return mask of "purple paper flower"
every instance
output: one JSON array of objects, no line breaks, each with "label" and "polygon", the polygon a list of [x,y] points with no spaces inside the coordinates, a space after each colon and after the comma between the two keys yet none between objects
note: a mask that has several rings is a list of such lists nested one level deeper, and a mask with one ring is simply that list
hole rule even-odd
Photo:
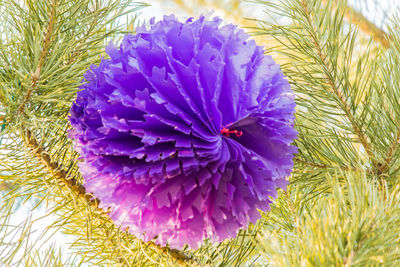
[{"label": "purple paper flower", "polygon": [[181,23],[171,15],[156,23],[152,19],[150,28],[140,27],[135,35],[126,35],[119,48],[109,44],[106,51],[111,59],[102,59],[99,66],[92,66],[85,76],[87,83],[83,84],[71,111],[70,121],[74,129],[70,133],[83,160],[80,166],[86,189],[100,199],[102,208],[112,207],[111,218],[123,228],[129,227],[130,232],[146,241],[157,237],[156,242],[162,245],[169,243],[172,248],[181,248],[185,243],[195,250],[206,237],[216,242],[235,236],[239,230],[261,217],[257,209],[267,211],[278,186],[284,189],[293,166],[292,158],[297,148],[290,145],[296,135],[293,125],[295,104],[293,94],[279,66],[243,31],[232,25],[221,26],[219,17],[209,22],[203,17]]}]

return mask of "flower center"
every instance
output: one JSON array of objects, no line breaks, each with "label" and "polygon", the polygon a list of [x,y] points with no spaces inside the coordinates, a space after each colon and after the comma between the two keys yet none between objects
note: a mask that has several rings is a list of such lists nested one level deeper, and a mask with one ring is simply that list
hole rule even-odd
[{"label": "flower center", "polygon": [[241,137],[243,133],[243,131],[237,130],[229,130],[229,128],[223,127],[221,130],[221,134],[227,136],[225,137],[230,137],[230,134],[234,134],[238,137]]}]

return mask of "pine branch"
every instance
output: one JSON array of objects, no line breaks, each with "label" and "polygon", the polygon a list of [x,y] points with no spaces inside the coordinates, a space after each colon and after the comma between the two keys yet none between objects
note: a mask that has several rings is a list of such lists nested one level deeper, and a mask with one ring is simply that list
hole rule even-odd
[{"label": "pine branch", "polygon": [[[26,106],[38,98],[31,99],[36,90],[42,90],[38,85],[42,69],[52,61],[52,58],[47,59],[48,52],[52,46],[51,40],[58,40],[54,30],[56,21],[56,14],[58,1],[54,0],[51,5],[47,27],[43,39],[39,44],[42,43],[37,66],[35,71],[31,73],[30,86],[22,98],[22,103],[16,109],[21,121],[15,125],[21,129],[19,131],[25,144],[34,155],[46,168],[48,172],[54,177],[57,182],[55,184],[68,189],[73,196],[78,198],[86,203],[88,207],[97,214],[106,215],[112,224],[112,221],[104,210],[98,207],[100,202],[98,199],[92,199],[91,195],[86,193],[84,186],[79,183],[70,172],[70,167],[67,172],[63,165],[63,159],[59,162],[53,158],[59,153],[56,151],[47,150],[46,147],[50,148],[51,144],[55,144],[53,140],[43,136],[42,141],[38,141],[38,137],[33,132],[30,122],[32,120],[30,110],[26,110]],[[104,19],[106,14],[110,12],[111,8],[104,8],[96,5],[95,10],[89,15],[90,19],[84,18],[85,22],[89,24],[89,30],[82,32],[84,37],[79,39],[78,47],[85,45],[91,47],[105,39],[110,33],[116,33],[118,28],[112,29],[105,34],[99,35],[99,28],[104,31],[104,27],[114,19],[126,13],[122,10],[118,10],[113,17],[105,22],[97,23],[99,17]],[[143,245],[158,255],[163,255],[164,260],[171,260],[174,264],[182,266],[198,265],[195,260],[180,251],[158,246],[152,242]],[[80,53],[72,53],[68,63],[72,63]],[[95,39],[87,41],[91,36],[90,33],[93,29],[96,26]],[[66,22],[61,15],[60,20],[61,26]],[[47,131],[43,129],[44,135],[51,134],[51,130]],[[118,248],[118,244],[111,240],[116,250]],[[136,243],[144,243],[139,239],[134,239]],[[43,111],[43,104],[39,103],[39,108]],[[55,113],[54,119],[59,121],[57,113]],[[59,49],[59,52],[63,52],[68,56],[68,52]],[[42,116],[49,118],[49,114],[44,113]],[[118,1],[113,6],[114,8],[118,7]],[[58,127],[62,127],[64,123],[59,123]],[[78,68],[85,67],[81,63]],[[36,109],[32,104],[32,109]],[[54,108],[49,110],[54,112]],[[34,127],[39,126],[34,123]],[[59,138],[56,140],[61,140],[64,138]],[[99,230],[104,230],[100,226]],[[91,12],[87,9],[86,12]],[[120,6],[124,7],[125,4]],[[10,126],[10,132],[12,127]],[[103,233],[107,236],[107,233]]]},{"label": "pine branch", "polygon": [[47,29],[43,42],[43,47],[39,57],[39,60],[38,65],[35,71],[36,72],[31,73],[31,79],[32,85],[28,90],[24,98],[24,100],[19,107],[18,110],[22,113],[25,107],[28,103],[31,97],[32,93],[36,90],[38,81],[40,77],[40,72],[43,65],[45,61],[47,53],[48,52],[55,22],[55,15],[57,3],[57,0],[53,0],[53,2],[51,6],[51,10]]},{"label": "pine branch", "polygon": [[397,135],[393,140],[389,148],[388,147],[387,155],[383,163],[383,164],[380,165],[378,170],[378,174],[381,174],[387,172],[390,166],[391,160],[392,162],[394,155],[395,157],[394,153],[397,149],[399,147],[400,141],[400,128],[398,128]]},{"label": "pine branch", "polygon": [[[296,166],[289,186],[272,205],[263,229],[258,239],[265,251],[259,250],[266,262],[272,266],[372,266],[384,264],[398,266],[399,260],[397,227],[400,218],[398,177],[399,121],[399,102],[398,92],[400,77],[398,51],[394,52],[396,44],[394,36],[399,34],[398,28],[391,35],[391,48],[385,51],[383,46],[365,45],[363,35],[357,33],[354,26],[344,22],[346,7],[342,5],[332,9],[333,1],[325,1],[326,6],[319,0],[283,0],[276,2],[262,1],[268,9],[266,13],[292,19],[291,23],[284,19],[282,24],[264,20],[259,24],[269,26],[258,30],[260,34],[268,34],[282,44],[273,49],[288,59],[288,63],[281,65],[296,94],[298,104],[296,126],[300,134],[297,142],[299,153],[295,160]],[[377,177],[386,164],[391,171],[386,177]],[[298,231],[299,224],[302,231]]]},{"label": "pine branch", "polygon": [[[67,173],[60,164],[52,160],[49,154],[39,143],[33,135],[31,131],[25,128],[23,136],[27,146],[32,152],[47,168],[52,175],[62,184],[71,190],[75,196],[80,198],[91,206],[93,210],[101,214],[107,214],[103,209],[99,208],[100,201],[97,199],[92,199],[91,195],[86,193],[84,186],[80,185],[73,177],[69,177]],[[171,249],[157,245],[153,242],[149,242],[145,245],[162,254],[167,258],[172,258],[174,263],[183,266],[200,266],[193,258],[189,257],[179,250]]]},{"label": "pine branch", "polygon": [[[344,15],[347,20],[355,25],[362,31],[366,34],[373,37],[374,40],[382,45],[386,48],[389,48],[390,45],[388,40],[390,40],[390,39],[387,33],[383,30],[367,19],[362,13],[358,12],[349,6],[347,6]],[[327,4],[329,0],[323,0],[324,3]],[[342,0],[337,0],[340,1],[344,1]]]},{"label": "pine branch", "polygon": [[[333,13],[331,6],[324,6],[320,0],[306,1],[294,0],[292,1],[280,1],[276,5],[266,1],[259,1],[267,7],[267,14],[276,17],[281,16],[292,20],[292,23],[283,25],[265,20],[258,21],[262,28],[258,28],[256,34],[266,34],[281,43],[269,51],[284,57],[282,67],[296,94],[298,107],[297,114],[297,128],[300,133],[296,142],[301,152],[297,157],[309,162],[330,166],[353,169],[362,169],[369,168],[368,173],[377,173],[380,152],[375,149],[376,141],[370,126],[374,121],[374,113],[379,108],[372,105],[371,98],[377,79],[378,57],[373,57],[370,47],[357,44],[358,36],[355,27],[344,22],[344,6],[339,6]],[[366,159],[371,163],[365,166]],[[316,168],[316,173],[321,172]]]},{"label": "pine branch", "polygon": [[[367,135],[363,132],[361,128],[358,124],[352,112],[350,107],[346,101],[340,89],[336,86],[336,82],[331,75],[328,75],[326,71],[323,71],[325,78],[335,96],[337,97],[340,102],[342,110],[343,110],[350,123],[360,142],[363,146],[373,166],[377,168],[377,163],[373,152],[368,141]],[[319,41],[316,37],[317,35],[317,31],[314,27],[312,20],[313,19],[309,9],[307,0],[302,0],[302,5],[304,9],[304,14],[306,18],[308,25],[312,31],[310,34],[311,40],[315,47],[318,56],[325,69],[329,71],[329,65],[326,60],[326,55],[324,55]]]},{"label": "pine branch", "polygon": [[[76,1],[75,5],[66,0],[61,4],[56,0],[50,3],[43,1],[30,1],[22,3],[10,2],[7,7],[13,11],[7,25],[5,34],[7,43],[0,53],[4,70],[0,72],[2,85],[1,97],[6,115],[1,115],[2,122],[7,117],[7,134],[20,133],[24,142],[20,142],[20,138],[15,138],[15,146],[3,141],[3,147],[9,151],[3,158],[7,158],[7,162],[11,164],[13,176],[9,180],[14,182],[16,190],[10,193],[10,197],[28,199],[32,197],[47,198],[54,198],[59,205],[55,211],[68,210],[68,203],[73,203],[75,208],[71,210],[69,215],[62,218],[64,226],[70,223],[67,219],[77,215],[77,211],[82,206],[85,215],[90,216],[92,212],[102,220],[87,221],[88,227],[96,227],[97,235],[105,244],[92,240],[94,249],[103,249],[104,244],[117,251],[120,262],[129,265],[129,261],[123,253],[127,252],[123,247],[129,239],[134,244],[144,243],[130,235],[122,243],[114,237],[122,234],[103,210],[99,208],[99,201],[91,198],[73,174],[76,168],[70,142],[66,141],[66,114],[82,75],[90,63],[94,62],[106,38],[111,34],[119,34],[119,27],[111,26],[113,20],[127,12],[136,10],[143,6],[139,4],[128,11],[124,9],[133,3],[126,1],[101,2],[97,1]],[[144,245],[152,257],[181,266],[196,265],[195,261],[182,252],[160,247],[151,242]],[[21,154],[26,146],[39,161],[32,164],[30,155]],[[133,252],[128,255],[134,261],[137,255],[143,255],[137,247],[133,245]],[[72,56],[73,60],[78,57],[80,62],[71,66],[62,66]],[[97,257],[103,260],[108,256],[113,260],[115,253],[109,252],[102,258],[97,251],[92,258]],[[113,230],[113,237],[109,238],[104,228],[104,224],[110,225]],[[60,189],[57,195],[46,187],[50,185]],[[82,50],[75,54],[77,44],[82,45]],[[92,15],[90,11],[91,3],[96,4]],[[92,35],[86,30],[88,25],[90,30],[95,27]],[[22,99],[21,104],[15,102],[15,98]],[[63,29],[63,35],[55,29]],[[29,33],[32,28],[36,29],[34,33]],[[21,18],[20,22],[12,18]],[[64,100],[67,105],[59,103]],[[18,179],[24,176],[28,179]],[[49,22],[43,25],[45,20]],[[88,235],[93,234],[89,230]],[[29,7],[20,6],[25,4]]]},{"label": "pine branch", "polygon": [[393,139],[385,154],[386,156],[382,164],[379,169],[379,174],[385,173],[389,170],[391,162],[393,161],[396,155],[395,153],[400,146],[400,118],[398,117],[400,113],[397,113],[397,119],[395,115],[399,107],[398,96],[398,90],[400,82],[400,73],[398,63],[400,62],[400,58],[399,54],[400,50],[400,37],[398,34],[400,27],[399,21],[399,17],[394,18],[395,23],[389,28],[389,35],[392,41],[392,48],[388,51],[386,60],[384,61],[388,64],[385,66],[386,72],[385,78],[388,85],[388,89],[392,91],[387,93],[389,97],[393,99],[392,101],[384,101],[392,104],[393,105],[387,108],[386,103],[382,103],[385,113],[389,115],[390,120],[394,123],[397,133],[395,134]]},{"label": "pine branch", "polygon": [[398,248],[399,240],[398,233],[400,218],[400,210],[398,206],[400,202],[400,192],[398,186],[392,190],[382,186],[374,179],[366,179],[366,174],[361,171],[340,173],[336,176],[325,175],[330,189],[323,194],[319,194],[317,198],[310,198],[310,192],[304,187],[290,185],[286,194],[282,193],[278,199],[274,202],[263,229],[258,236],[258,240],[260,247],[260,253],[266,262],[272,266],[381,266],[382,264],[390,266],[397,266],[399,262],[399,253]]},{"label": "pine branch", "polygon": [[49,153],[41,146],[33,135],[31,131],[25,128],[24,131],[24,139],[26,142],[26,144],[40,161],[45,165],[51,174],[63,184],[73,191],[75,195],[79,197],[83,200],[87,202],[93,208],[97,210],[100,202],[98,199],[94,199],[88,194],[83,186],[77,183],[76,179],[72,177],[68,177],[67,173],[58,163],[53,161]]}]

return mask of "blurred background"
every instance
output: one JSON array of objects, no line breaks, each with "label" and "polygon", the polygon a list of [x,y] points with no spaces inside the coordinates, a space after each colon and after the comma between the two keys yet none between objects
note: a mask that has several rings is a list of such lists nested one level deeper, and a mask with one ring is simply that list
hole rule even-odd
[{"label": "blurred background", "polygon": [[[264,10],[260,4],[263,1],[251,0],[192,0],[188,1],[182,0],[151,0],[145,2],[152,6],[144,9],[139,19],[144,20],[153,17],[159,18],[166,14],[174,13],[179,17],[186,18],[191,16],[196,17],[202,14],[208,14],[212,12],[228,21],[239,25],[243,27],[249,27],[255,24],[245,18],[265,18]],[[394,13],[400,6],[400,0],[348,0],[348,4],[357,11],[368,17],[376,26],[386,29],[385,24],[387,24]],[[273,0],[265,0],[269,2],[273,2]]]}]

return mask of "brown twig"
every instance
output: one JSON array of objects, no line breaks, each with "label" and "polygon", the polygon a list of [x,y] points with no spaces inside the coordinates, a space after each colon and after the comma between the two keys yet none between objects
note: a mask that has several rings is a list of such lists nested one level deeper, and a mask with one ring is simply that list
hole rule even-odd
[{"label": "brown twig", "polygon": [[153,242],[148,242],[146,245],[156,250],[161,251],[164,253],[168,253],[174,259],[174,263],[176,263],[180,265],[181,266],[189,266],[194,267],[201,266],[199,263],[190,257],[184,254],[179,250],[175,249],[171,249],[167,247],[162,247],[158,245]]},{"label": "brown twig", "polygon": [[[335,169],[338,167],[343,171],[357,170],[357,168],[353,166],[345,166],[341,165],[337,166],[331,166],[318,163],[312,162],[296,157],[295,156],[294,161],[305,165],[311,167],[321,169]],[[373,172],[369,170],[368,170],[367,172]]]},{"label": "brown twig", "polygon": [[389,38],[388,34],[371,22],[360,13],[349,7],[348,7],[346,12],[345,14],[345,18],[348,19],[352,23],[358,26],[360,30],[369,35],[372,36],[375,41],[381,43],[385,48],[389,48],[390,44],[389,43],[390,38]]},{"label": "brown twig", "polygon": [[296,158],[295,156],[294,161],[297,162],[307,165],[311,167],[322,169],[328,169],[329,167],[329,166],[316,163],[304,160],[297,157]]},{"label": "brown twig", "polygon": [[36,90],[38,81],[40,77],[40,73],[46,58],[50,45],[50,43],[53,32],[55,20],[55,13],[57,4],[57,0],[54,0],[51,9],[48,25],[46,33],[43,42],[43,47],[40,54],[39,59],[38,65],[35,71],[31,73],[31,86],[28,90],[25,96],[23,101],[20,105],[18,109],[22,114],[23,112],[25,107],[29,101],[31,97],[33,92]]},{"label": "brown twig", "polygon": [[378,170],[378,174],[380,174],[384,173],[388,171],[390,162],[392,161],[394,152],[396,151],[400,143],[400,129],[398,129],[397,135],[393,140],[386,154],[387,155],[382,165],[380,166]]},{"label": "brown twig", "polygon": [[98,199],[93,199],[90,195],[86,194],[86,190],[82,185],[78,184],[76,180],[71,177],[68,177],[68,173],[56,162],[54,162],[48,152],[41,146],[33,135],[31,131],[25,129],[24,134],[25,139],[27,145],[35,155],[47,168],[54,176],[56,178],[63,184],[69,188],[79,197],[85,201],[89,203],[89,205],[96,209],[97,209],[100,202]]},{"label": "brown twig", "polygon": [[[374,168],[377,166],[377,161],[376,163],[375,157],[371,148],[369,144],[367,136],[362,130],[357,123],[357,121],[352,112],[343,94],[340,90],[336,85],[335,82],[330,75],[328,75],[324,72],[326,80],[333,92],[339,100],[343,110],[350,123],[360,142],[364,148]],[[316,52],[318,56],[321,61],[325,66],[329,66],[326,61],[326,57],[323,53],[322,49],[318,41],[315,37],[316,36],[316,32],[313,26],[312,20],[308,6],[307,0],[302,0],[303,7],[305,12],[306,18],[313,32],[311,38],[311,40],[316,48]]]},{"label": "brown twig", "polygon": [[[349,6],[347,6],[345,10],[344,17],[351,23],[357,26],[361,31],[370,36],[377,42],[381,44],[386,48],[389,48],[390,44],[389,42],[390,38],[388,34],[383,30],[367,19],[366,17]],[[326,5],[329,1],[330,0],[323,0],[323,1]]]}]

